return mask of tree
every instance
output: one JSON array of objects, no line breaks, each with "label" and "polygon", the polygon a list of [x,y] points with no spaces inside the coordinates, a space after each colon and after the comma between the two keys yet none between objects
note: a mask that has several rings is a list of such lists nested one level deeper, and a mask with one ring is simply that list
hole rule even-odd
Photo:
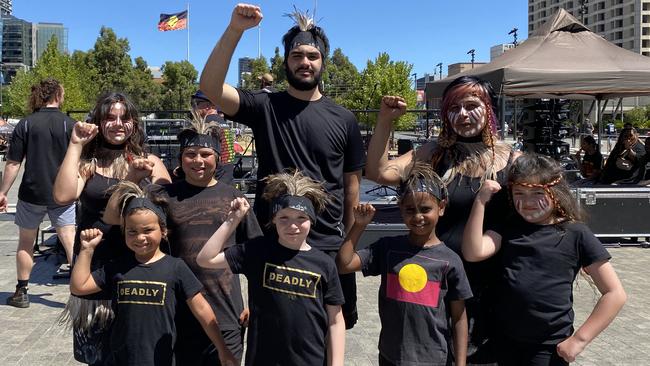
[{"label": "tree", "polygon": [[131,98],[133,102],[137,105],[140,110],[158,110],[162,109],[162,90],[163,90],[162,86],[154,82],[152,73],[148,68],[146,61],[141,57],[137,57],[135,60],[135,66],[131,71],[132,75],[126,91]]},{"label": "tree", "polygon": [[[7,89],[8,100],[4,105],[3,113],[13,116],[24,116],[32,112],[29,108],[28,101],[32,86],[48,77],[53,77],[63,84],[65,91],[64,103],[61,109],[85,111],[89,110],[93,100],[88,93],[92,88],[84,82],[88,79],[84,74],[85,69],[77,66],[69,56],[59,52],[57,38],[53,36],[35,67],[29,71],[21,71],[14,78],[11,84]],[[74,118],[83,118],[86,113],[80,113]]]},{"label": "tree", "polygon": [[284,64],[284,57],[280,54],[279,47],[275,47],[274,56],[270,60],[271,67],[271,71],[270,71],[274,78],[274,87],[278,90],[285,90],[287,86],[286,75]]},{"label": "tree", "polygon": [[[416,105],[417,95],[415,91],[411,88],[411,81],[410,77],[412,69],[412,65],[403,61],[391,61],[390,56],[386,53],[380,53],[374,61],[368,61],[366,68],[361,74],[360,80],[352,92],[347,95],[342,104],[351,109],[378,109],[383,95],[395,95],[402,96],[407,102],[408,108],[412,108]],[[396,129],[412,129],[416,119],[415,115],[407,113],[398,120],[396,124]],[[376,119],[376,114],[368,114],[366,123],[370,126],[374,126]]]},{"label": "tree", "polygon": [[190,103],[191,95],[197,91],[196,82],[199,73],[190,62],[185,60],[178,62],[166,61],[162,68],[163,74],[163,87],[165,91],[163,97],[163,109],[176,109],[181,110],[190,109]]},{"label": "tree", "polygon": [[258,78],[264,74],[269,72],[269,67],[267,62],[264,57],[259,57],[251,61],[251,73],[243,76],[243,82],[242,89],[254,90],[259,89],[260,84]]},{"label": "tree", "polygon": [[646,108],[641,107],[637,107],[624,113],[625,121],[626,123],[630,123],[635,126],[644,126],[646,121]]},{"label": "tree", "polygon": [[102,27],[93,49],[88,52],[88,65],[96,76],[95,83],[97,84],[99,92],[118,91],[126,92],[132,76],[132,62],[129,54],[130,48],[128,40],[124,38],[118,38],[113,30],[107,27]]},{"label": "tree", "polygon": [[348,97],[354,90],[360,80],[360,75],[356,67],[350,61],[348,57],[344,55],[341,49],[337,47],[326,63],[326,74],[323,79],[325,84],[324,91],[328,96],[332,98],[338,103],[344,104]]}]

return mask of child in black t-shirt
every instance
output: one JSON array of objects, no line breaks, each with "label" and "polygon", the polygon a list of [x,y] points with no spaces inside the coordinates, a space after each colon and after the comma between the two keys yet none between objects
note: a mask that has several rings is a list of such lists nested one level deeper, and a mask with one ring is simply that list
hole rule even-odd
[{"label": "child in black t-shirt", "polygon": [[91,273],[90,268],[93,253],[102,238],[102,232],[97,229],[84,229],[80,235],[82,247],[72,272],[70,287],[74,295],[88,295],[107,289],[112,290],[115,315],[111,330],[109,365],[174,365],[173,348],[176,334],[174,320],[178,301],[185,301],[217,347],[222,365],[236,365],[236,360],[225,345],[213,311],[201,293],[202,286],[183,261],[164,254],[160,249],[160,242],[166,238],[166,214],[159,202],[155,203],[143,194],[137,185],[124,181],[117,185],[113,195],[117,197],[121,211],[121,224],[127,246],[133,253],[128,256],[104,265]]},{"label": "child in black t-shirt", "polygon": [[[609,260],[610,256],[588,227],[579,221],[581,215],[563,175],[563,169],[551,158],[534,154],[524,154],[513,163],[509,171],[508,185],[516,213],[512,219],[504,218],[500,226],[483,230],[485,205],[501,187],[496,181],[486,181],[476,197],[465,231],[462,250],[466,261],[480,261],[499,253],[503,267],[502,277],[499,285],[497,313],[500,333],[499,365],[566,365],[574,360],[594,338],[608,326],[626,301],[626,294]],[[591,314],[576,332],[573,327],[572,286],[577,274],[582,269],[589,275],[602,295]]]},{"label": "child in black t-shirt", "polygon": [[246,365],[325,365],[343,365],[345,329],[341,307],[343,296],[335,264],[331,257],[309,245],[306,239],[318,213],[322,210],[328,197],[320,184],[296,171],[292,174],[280,173],[267,177],[263,198],[270,201],[273,214],[272,221],[278,237],[260,237],[222,251],[224,245],[239,223],[247,214],[250,207],[246,198],[237,198],[232,201],[228,217],[203,247],[197,257],[197,264],[207,268],[229,268],[234,273],[243,273],[248,279],[250,316],[246,356]]},{"label": "child in black t-shirt", "polygon": [[[403,178],[398,192],[400,197],[399,205],[403,220],[409,230],[408,236],[384,237],[368,247],[355,252],[355,248],[364,230],[374,216],[375,208],[369,204],[361,204],[354,208],[355,221],[336,258],[339,271],[343,274],[361,270],[365,276],[381,275],[381,285],[379,291],[379,313],[382,325],[379,342],[379,365],[446,365],[451,355],[447,346],[453,335],[455,365],[466,365],[468,326],[464,303],[472,294],[460,257],[440,241],[435,231],[438,219],[444,212],[447,196],[446,186],[427,163],[415,163],[407,177]],[[451,316],[451,330],[448,324],[447,305]]]}]

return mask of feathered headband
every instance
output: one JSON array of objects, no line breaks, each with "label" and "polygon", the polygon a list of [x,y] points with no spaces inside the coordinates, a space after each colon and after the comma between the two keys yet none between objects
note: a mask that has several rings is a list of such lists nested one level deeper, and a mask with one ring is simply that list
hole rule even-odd
[{"label": "feathered headband", "polygon": [[294,12],[285,14],[289,18],[293,19],[300,31],[293,38],[290,42],[288,42],[289,47],[285,49],[285,60],[288,56],[289,52],[293,49],[302,45],[308,45],[317,48],[321,54],[323,58],[326,57],[325,43],[323,39],[312,32],[312,29],[316,28],[315,22],[313,17],[308,11],[300,12],[294,5]]},{"label": "feathered headband", "polygon": [[199,115],[197,111],[192,110],[192,119],[187,121],[190,126],[179,133],[178,138],[181,150],[187,147],[195,146],[211,148],[218,154],[220,151],[220,144],[218,134],[214,132],[219,128],[217,123],[213,121],[207,122],[206,120],[207,116],[203,117]]}]

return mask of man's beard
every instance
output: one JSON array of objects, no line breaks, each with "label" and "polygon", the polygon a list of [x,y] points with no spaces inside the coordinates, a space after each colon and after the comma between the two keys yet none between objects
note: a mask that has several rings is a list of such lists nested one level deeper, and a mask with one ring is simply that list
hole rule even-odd
[{"label": "man's beard", "polygon": [[322,76],[322,69],[318,71],[313,73],[313,79],[310,80],[306,79],[300,79],[294,75],[296,74],[288,70],[288,66],[285,65],[285,71],[287,78],[287,82],[293,87],[298,90],[303,91],[309,91],[315,89],[320,84]]}]

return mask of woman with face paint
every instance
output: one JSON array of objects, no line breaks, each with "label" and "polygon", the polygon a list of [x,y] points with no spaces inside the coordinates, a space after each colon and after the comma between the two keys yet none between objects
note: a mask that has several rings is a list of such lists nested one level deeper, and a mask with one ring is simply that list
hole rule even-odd
[{"label": "woman with face paint", "polygon": [[[120,93],[108,93],[99,98],[88,122],[78,122],[74,127],[66,155],[57,175],[53,190],[54,198],[57,202],[73,202],[78,199],[80,203],[80,212],[77,225],[77,237],[75,241],[75,254],[79,253],[80,246],[79,233],[84,229],[96,228],[102,231],[103,235],[102,243],[96,249],[93,256],[93,269],[128,252],[124,239],[118,226],[109,225],[101,219],[110,196],[108,189],[124,179],[138,184],[146,178],[155,183],[169,183],[171,179],[163,163],[159,158],[144,151],[144,137],[136,108],[126,96]],[[102,350],[105,334],[102,329],[108,328],[110,323],[110,293],[103,291],[83,298],[72,296],[62,316],[74,325],[75,358],[79,361],[91,364],[102,364]]]},{"label": "woman with face paint", "polygon": [[[475,200],[464,234],[462,252],[467,261],[482,261],[498,253],[503,270],[497,286],[498,298],[496,317],[499,322],[498,353],[499,365],[567,365],[575,359],[594,338],[608,326],[626,301],[626,294],[609,260],[611,256],[581,219],[581,213],[563,175],[563,168],[551,158],[534,154],[524,154],[513,163],[509,171],[508,183],[511,199],[516,211],[512,217],[484,231],[485,205],[501,187],[496,181],[486,181]],[[572,295],[573,282],[581,269],[588,275],[602,295],[584,324],[574,332],[573,323]]]},{"label": "woman with face paint", "polygon": [[[516,157],[509,145],[498,141],[496,131],[497,121],[494,107],[496,98],[489,83],[474,77],[465,76],[453,80],[443,93],[441,113],[442,129],[437,139],[423,145],[416,151],[407,153],[392,160],[388,159],[388,143],[392,121],[405,113],[406,105],[401,97],[384,97],[381,104],[376,127],[368,148],[366,177],[382,184],[397,186],[401,178],[417,160],[429,162],[448,188],[449,195],[445,215],[441,217],[436,228],[437,237],[460,256],[463,231],[475,197],[486,180],[495,180],[505,184],[507,166]],[[489,364],[496,361],[489,335],[495,325],[489,323],[491,319],[493,293],[488,289],[497,278],[498,270],[496,260],[468,264],[465,260],[464,265],[474,297],[466,302],[469,326],[468,364]],[[509,211],[507,196],[501,193],[490,202],[487,218],[499,220]]]}]

